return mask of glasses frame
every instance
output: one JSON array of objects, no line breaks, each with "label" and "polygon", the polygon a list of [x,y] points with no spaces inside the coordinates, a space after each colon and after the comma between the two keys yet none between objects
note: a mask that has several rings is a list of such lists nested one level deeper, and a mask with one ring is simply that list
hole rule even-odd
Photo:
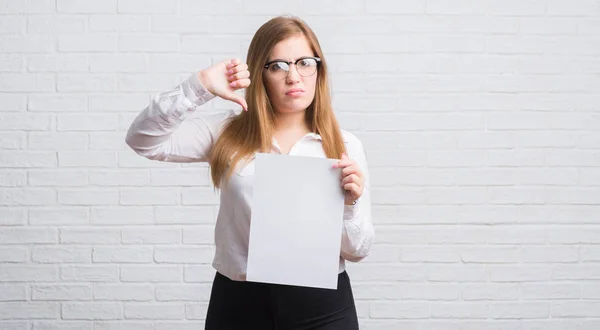
[{"label": "glasses frame", "polygon": [[282,80],[288,77],[291,67],[292,63],[296,66],[299,61],[308,59],[312,59],[316,61],[317,65],[317,69],[313,74],[306,76],[302,75],[297,69],[299,75],[303,77],[306,77],[314,75],[319,69],[321,65],[321,59],[317,57],[306,56],[297,59],[294,61],[274,60],[266,63],[264,66],[265,69],[268,69],[271,64],[279,62],[285,63],[287,64],[289,69],[286,72],[285,78],[281,78]]}]

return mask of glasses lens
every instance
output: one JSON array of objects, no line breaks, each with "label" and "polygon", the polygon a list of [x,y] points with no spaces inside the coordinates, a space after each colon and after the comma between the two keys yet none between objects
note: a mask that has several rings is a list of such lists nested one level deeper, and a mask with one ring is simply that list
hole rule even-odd
[{"label": "glasses lens", "polygon": [[270,75],[276,79],[284,79],[287,75],[288,70],[289,72],[289,66],[287,63],[283,62],[274,62],[269,66],[268,71]]},{"label": "glasses lens", "polygon": [[297,69],[300,75],[305,76],[310,76],[314,74],[317,70],[317,62],[315,59],[311,58],[307,58],[305,59],[299,60],[297,64]]}]

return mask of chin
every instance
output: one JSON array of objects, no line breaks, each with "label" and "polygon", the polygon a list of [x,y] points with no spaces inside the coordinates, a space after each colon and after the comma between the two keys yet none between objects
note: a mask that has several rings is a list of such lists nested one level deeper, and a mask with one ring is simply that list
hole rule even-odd
[{"label": "chin", "polygon": [[283,113],[291,113],[302,112],[304,111],[310,106],[311,102],[299,100],[293,100],[295,101],[283,103],[283,106],[279,107],[279,111]]}]

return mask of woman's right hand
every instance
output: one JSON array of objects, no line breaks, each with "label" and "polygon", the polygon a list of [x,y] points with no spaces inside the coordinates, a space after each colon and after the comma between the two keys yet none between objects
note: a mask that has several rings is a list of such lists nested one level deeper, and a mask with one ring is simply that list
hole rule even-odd
[{"label": "woman's right hand", "polygon": [[249,110],[247,104],[244,98],[234,92],[237,90],[245,88],[250,85],[250,75],[247,64],[242,62],[238,59],[231,60],[228,60],[217,63],[199,72],[198,76],[203,86],[214,95],[239,104],[245,111]]}]

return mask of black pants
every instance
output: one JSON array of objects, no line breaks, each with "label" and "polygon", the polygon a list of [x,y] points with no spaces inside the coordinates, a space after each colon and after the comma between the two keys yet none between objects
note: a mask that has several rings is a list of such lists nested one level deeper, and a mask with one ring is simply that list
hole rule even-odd
[{"label": "black pants", "polygon": [[249,282],[233,281],[217,272],[214,279],[205,324],[205,330],[316,330],[355,330],[359,329],[354,299],[348,275],[345,271],[339,274],[337,290]]}]

